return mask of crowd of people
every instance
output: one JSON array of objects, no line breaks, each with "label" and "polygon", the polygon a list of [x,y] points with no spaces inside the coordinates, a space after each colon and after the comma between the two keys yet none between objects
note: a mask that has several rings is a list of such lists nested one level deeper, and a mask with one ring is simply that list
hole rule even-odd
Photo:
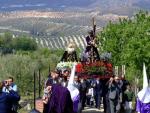
[{"label": "crowd of people", "polygon": [[19,99],[20,101],[20,95],[19,97],[17,86],[14,82],[14,79],[11,77],[8,78],[8,79],[1,82],[0,83],[0,113],[17,113],[18,105]]},{"label": "crowd of people", "polygon": [[[94,77],[89,79],[81,78],[78,77],[75,72],[75,65],[71,72],[69,70],[65,70],[60,75],[60,72],[56,71],[51,72],[48,77],[49,78],[45,81],[44,90],[44,94],[42,99],[44,104],[44,108],[43,113],[81,113],[83,109],[85,109],[86,106],[90,107],[94,107],[100,110],[103,104],[104,113],[132,113],[135,108],[138,113],[149,113],[150,109],[150,89],[148,85],[147,77],[144,77],[143,85],[143,89],[136,95],[134,95],[134,93],[130,84],[127,80],[123,79],[121,79],[118,77],[112,77],[108,79],[100,79],[98,75]],[[0,83],[0,113],[17,113],[18,102],[20,99],[20,95],[19,97],[17,86],[14,82],[13,78],[9,77],[8,79],[1,82]],[[133,100],[134,100],[137,99],[136,106],[137,107],[133,108]]]},{"label": "crowd of people", "polygon": [[[48,78],[45,83],[45,88],[43,97],[44,107],[44,113],[51,113],[50,111],[52,110],[61,109],[62,111],[61,105],[58,104],[63,104],[63,105],[63,109],[69,109],[70,112],[64,112],[67,113],[81,113],[84,108],[85,110],[85,106],[92,107],[94,107],[98,109],[101,109],[101,105],[103,105],[104,111],[104,113],[132,113],[133,108],[132,103],[132,102],[135,97],[133,92],[131,86],[128,81],[124,79],[120,79],[119,77],[112,77],[109,79],[100,79],[99,76],[95,77],[91,79],[80,78],[74,73],[72,85],[70,87],[69,83],[70,79],[72,79],[71,76],[72,71],[71,73],[69,70],[64,70],[64,71],[61,75],[58,71],[51,72]],[[66,94],[61,92],[65,92],[62,90],[65,90]],[[53,90],[56,94],[54,96]],[[67,95],[67,100],[63,100],[66,99],[65,95],[66,97]],[[57,94],[57,90],[59,89],[58,93]],[[62,112],[64,111],[60,112],[58,113],[64,113]],[[54,112],[52,113],[57,113],[58,112]],[[64,106],[65,105],[67,105],[67,107]]]}]

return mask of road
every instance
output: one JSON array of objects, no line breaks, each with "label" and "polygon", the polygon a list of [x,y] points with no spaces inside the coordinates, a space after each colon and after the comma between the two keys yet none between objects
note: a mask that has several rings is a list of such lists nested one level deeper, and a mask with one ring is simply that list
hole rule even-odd
[{"label": "road", "polygon": [[93,108],[85,107],[85,109],[81,112],[84,113],[103,113],[103,109],[101,108],[100,110],[95,108]]}]

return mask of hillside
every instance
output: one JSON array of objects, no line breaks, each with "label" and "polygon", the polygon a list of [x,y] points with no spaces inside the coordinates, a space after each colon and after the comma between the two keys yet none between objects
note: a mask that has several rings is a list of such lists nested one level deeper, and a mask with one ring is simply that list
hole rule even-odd
[{"label": "hillside", "polygon": [[46,9],[58,11],[59,10],[76,11],[76,10],[80,11],[99,10],[104,13],[109,13],[113,12],[118,14],[122,13],[123,14],[130,14],[138,9],[145,9],[149,10],[150,8],[150,1],[148,0],[31,0],[1,0],[0,3],[0,11],[6,11],[23,10],[38,10],[36,9],[44,10],[48,10]]},{"label": "hillside", "polygon": [[13,11],[15,12],[0,13],[0,33],[2,33],[8,31],[12,32],[15,36],[24,34],[33,37],[40,46],[45,47],[56,49],[59,48],[65,48],[65,47],[68,42],[68,40],[72,39],[77,45],[78,47],[83,49],[85,45],[85,41],[84,38],[87,34],[88,31],[92,29],[92,23],[91,18],[92,20],[93,15],[97,14],[96,19],[97,28],[97,32],[101,30],[102,26],[105,26],[110,19],[111,21],[115,22],[120,18],[127,18],[127,16],[116,15],[112,14],[108,14],[102,15],[97,12],[85,13],[87,12],[51,12],[31,11]]},{"label": "hillside", "polygon": [[125,18],[132,17],[139,9],[150,10],[150,0],[31,0],[0,0],[0,34],[7,31],[11,32],[15,35],[28,35],[35,38],[39,45],[43,47],[56,48],[65,48],[65,46],[68,42],[69,38],[75,41],[78,47],[84,48],[85,44],[84,38],[87,34],[87,31],[92,29],[92,25],[91,18],[96,16],[97,31],[100,31],[102,27],[106,26],[109,21],[117,22],[119,18]]}]

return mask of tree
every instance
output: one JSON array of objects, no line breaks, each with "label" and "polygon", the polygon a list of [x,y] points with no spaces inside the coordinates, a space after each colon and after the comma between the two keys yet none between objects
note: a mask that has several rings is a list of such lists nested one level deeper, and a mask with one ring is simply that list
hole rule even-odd
[{"label": "tree", "polygon": [[12,51],[12,42],[13,38],[12,40],[12,34],[8,32],[7,32],[2,36],[0,38],[0,46],[2,50],[3,55],[4,54],[7,53],[11,53]]},{"label": "tree", "polygon": [[29,50],[33,51],[31,50],[36,50],[37,48],[37,43],[32,39],[25,37],[18,37],[20,38],[15,38],[13,41],[13,48],[16,50],[31,51]]},{"label": "tree", "polygon": [[[120,65],[125,64],[127,68],[127,75],[131,80],[134,76],[132,75],[135,75],[141,77],[142,77],[142,68],[143,62],[145,62],[148,69],[146,70],[150,70],[150,50],[149,52],[150,44],[150,37],[149,33],[150,29],[150,17],[147,12],[140,11],[139,13],[135,15],[133,19],[123,19],[116,23],[115,24],[111,22],[105,27],[101,33],[100,32],[99,38],[102,44],[101,45],[101,49],[102,47],[103,51],[108,51],[112,53],[112,61],[114,65]],[[147,71],[148,75],[150,75],[150,71]]]}]

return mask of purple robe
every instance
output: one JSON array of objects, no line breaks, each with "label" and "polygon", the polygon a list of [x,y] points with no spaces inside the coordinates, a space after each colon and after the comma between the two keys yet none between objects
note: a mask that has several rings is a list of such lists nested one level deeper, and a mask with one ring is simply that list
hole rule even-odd
[{"label": "purple robe", "polygon": [[136,111],[142,113],[150,113],[150,103],[142,103],[138,98],[137,100],[136,107]]},{"label": "purple robe", "polygon": [[48,112],[46,113],[73,113],[73,102],[72,102],[70,93],[68,89],[60,85],[55,84],[55,85],[52,86],[52,93],[49,101],[47,106],[48,108]]},{"label": "purple robe", "polygon": [[79,103],[80,98],[78,94],[77,96],[73,98],[73,110],[75,113],[79,112],[78,111],[79,105],[78,107]]}]

